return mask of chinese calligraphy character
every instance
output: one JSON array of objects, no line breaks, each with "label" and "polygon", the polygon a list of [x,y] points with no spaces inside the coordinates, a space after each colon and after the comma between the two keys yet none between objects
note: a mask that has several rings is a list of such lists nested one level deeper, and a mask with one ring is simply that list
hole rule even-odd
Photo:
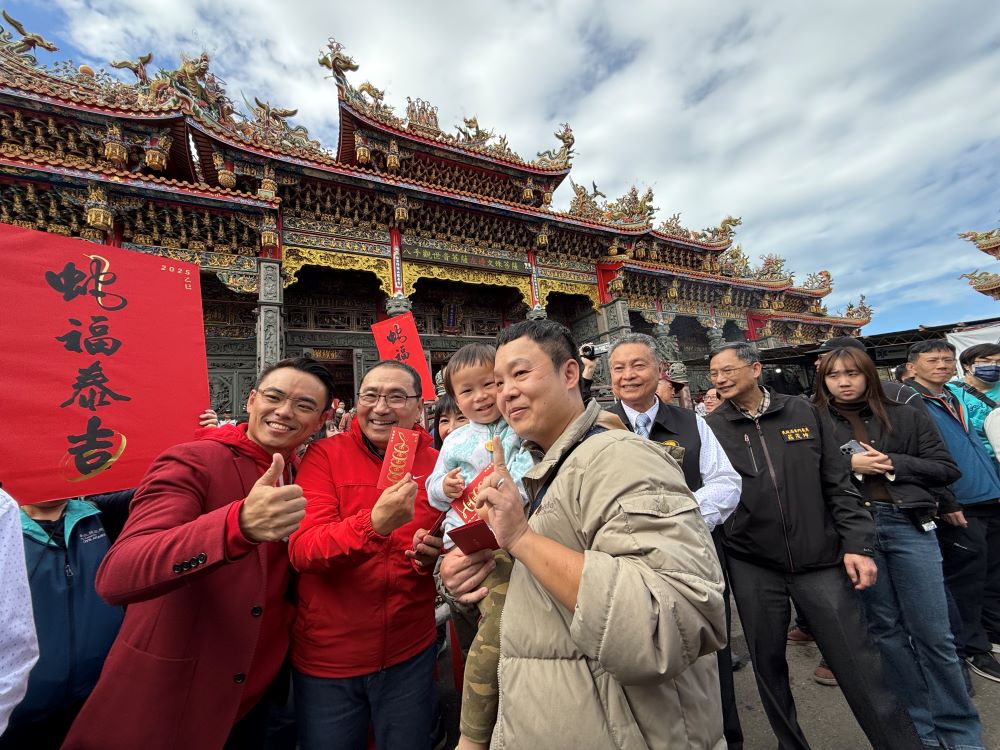
[{"label": "chinese calligraphy character", "polygon": [[45,271],[45,278],[50,287],[61,294],[66,302],[86,294],[95,297],[102,308],[109,311],[117,311],[127,306],[127,301],[123,296],[106,291],[105,287],[117,282],[117,274],[110,271],[110,262],[98,255],[87,255],[90,260],[89,275],[76,267],[75,263],[69,261],[61,272]]},{"label": "chinese calligraphy character", "polygon": [[100,361],[95,360],[90,366],[78,370],[78,377],[73,387],[74,392],[69,399],[59,406],[66,407],[76,402],[88,409],[95,412],[98,406],[106,406],[110,404],[109,398],[118,401],[128,401],[132,398],[116,393],[107,386],[108,378],[103,372]]},{"label": "chinese calligraphy character", "polygon": [[[72,330],[60,336],[55,339],[62,342],[67,351],[82,353],[84,348],[89,355],[113,355],[120,347],[122,342],[108,335],[109,329],[106,316],[91,316],[91,322],[89,326],[89,335],[85,340],[81,331]],[[82,326],[81,320],[70,318],[68,322],[75,326]]]},{"label": "chinese calligraphy character", "polygon": [[401,345],[398,349],[395,355],[395,359],[398,361],[404,362],[410,358],[410,353],[407,351],[405,346]]},{"label": "chinese calligraphy character", "polygon": [[110,449],[113,444],[110,438],[114,436],[113,430],[102,427],[100,417],[92,416],[88,421],[84,434],[67,436],[68,443],[74,444],[67,451],[74,459],[74,463],[77,470],[81,475],[87,475],[95,472],[103,468],[115,458]]},{"label": "chinese calligraphy character", "polygon": [[403,334],[400,326],[396,323],[386,335],[386,340],[391,344],[399,343],[401,344],[407,341],[407,336]]}]

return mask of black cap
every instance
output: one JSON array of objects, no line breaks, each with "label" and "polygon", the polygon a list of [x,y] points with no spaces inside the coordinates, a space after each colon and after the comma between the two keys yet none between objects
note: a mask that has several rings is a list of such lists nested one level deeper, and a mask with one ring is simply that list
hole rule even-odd
[{"label": "black cap", "polygon": [[818,349],[812,350],[805,353],[808,354],[814,354],[818,355],[827,353],[840,348],[852,348],[866,351],[865,345],[858,339],[848,336],[834,337],[823,342]]}]

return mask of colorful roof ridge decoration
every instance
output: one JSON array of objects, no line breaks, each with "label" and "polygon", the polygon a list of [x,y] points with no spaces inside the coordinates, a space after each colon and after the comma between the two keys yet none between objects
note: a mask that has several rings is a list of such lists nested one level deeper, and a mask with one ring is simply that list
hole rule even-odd
[{"label": "colorful roof ridge decoration", "polygon": [[669,219],[664,221],[656,230],[659,234],[678,239],[695,241],[704,244],[725,247],[729,246],[735,233],[735,228],[743,223],[740,217],[726,216],[718,227],[709,227],[700,232],[695,232],[686,228],[680,222],[680,213],[675,213]]},{"label": "colorful roof ridge decoration", "polygon": [[464,126],[456,126],[454,135],[442,131],[438,119],[438,108],[423,99],[407,97],[406,117],[401,119],[392,106],[384,102],[385,91],[366,81],[356,88],[347,79],[347,72],[355,72],[360,68],[352,57],[346,54],[344,46],[331,37],[328,41],[328,51],[320,55],[318,61],[321,66],[327,68],[335,82],[341,102],[354,113],[405,136],[457,148],[470,153],[488,157],[517,166],[555,172],[568,171],[573,153],[574,136],[569,124],[562,124],[554,136],[563,144],[560,148],[539,152],[535,160],[529,162],[511,149],[506,136],[481,127],[476,116],[464,119]]},{"label": "colorful roof ridge decoration", "polygon": [[[975,272],[963,274],[959,278],[967,279],[970,285],[976,291],[991,297],[995,300],[1000,300],[1000,274],[976,269]],[[972,242],[981,251],[995,259],[1000,260],[1000,228],[982,232],[972,231],[963,232],[957,236]]]}]

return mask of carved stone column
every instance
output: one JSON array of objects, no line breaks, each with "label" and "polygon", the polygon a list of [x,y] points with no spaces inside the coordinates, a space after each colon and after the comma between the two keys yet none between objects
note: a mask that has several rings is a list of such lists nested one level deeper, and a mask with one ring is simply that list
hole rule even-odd
[{"label": "carved stone column", "polygon": [[670,330],[670,324],[673,322],[675,315],[665,314],[658,318],[654,325],[653,332],[653,336],[657,341],[661,356],[666,362],[674,362],[680,360],[681,356],[677,336],[672,334]]},{"label": "carved stone column", "polygon": [[613,299],[612,301],[601,306],[598,315],[598,328],[602,341],[615,341],[623,335],[631,332],[629,317],[628,304],[624,299]]},{"label": "carved stone column", "polygon": [[531,320],[543,320],[547,318],[547,313],[545,309],[539,306],[529,310],[526,315],[526,319]]},{"label": "carved stone column", "polygon": [[284,336],[282,315],[283,297],[283,289],[281,281],[281,265],[277,260],[259,259],[259,287],[257,333],[257,361],[258,371],[281,360],[284,353]]},{"label": "carved stone column", "polygon": [[722,331],[722,327],[717,319],[713,318],[698,318],[701,325],[705,328],[710,350],[722,345],[725,341]]}]

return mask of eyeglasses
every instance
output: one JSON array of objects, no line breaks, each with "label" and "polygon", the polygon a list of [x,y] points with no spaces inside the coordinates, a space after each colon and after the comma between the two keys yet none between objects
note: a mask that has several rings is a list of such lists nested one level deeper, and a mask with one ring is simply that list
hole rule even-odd
[{"label": "eyeglasses", "polygon": [[317,413],[322,409],[315,402],[286,396],[285,394],[279,391],[259,391],[258,393],[263,401],[269,405],[277,407],[286,402],[290,403],[295,412],[306,417]]},{"label": "eyeglasses", "polygon": [[713,382],[723,377],[728,379],[732,377],[735,372],[751,366],[750,364],[737,367],[728,367],[721,370],[709,370],[709,377]]},{"label": "eyeglasses", "polygon": [[377,405],[380,399],[384,399],[387,405],[391,408],[401,408],[405,406],[410,399],[419,399],[420,395],[409,395],[397,393],[389,394],[381,394],[374,392],[362,392],[358,394],[359,404],[369,407],[373,407]]}]

